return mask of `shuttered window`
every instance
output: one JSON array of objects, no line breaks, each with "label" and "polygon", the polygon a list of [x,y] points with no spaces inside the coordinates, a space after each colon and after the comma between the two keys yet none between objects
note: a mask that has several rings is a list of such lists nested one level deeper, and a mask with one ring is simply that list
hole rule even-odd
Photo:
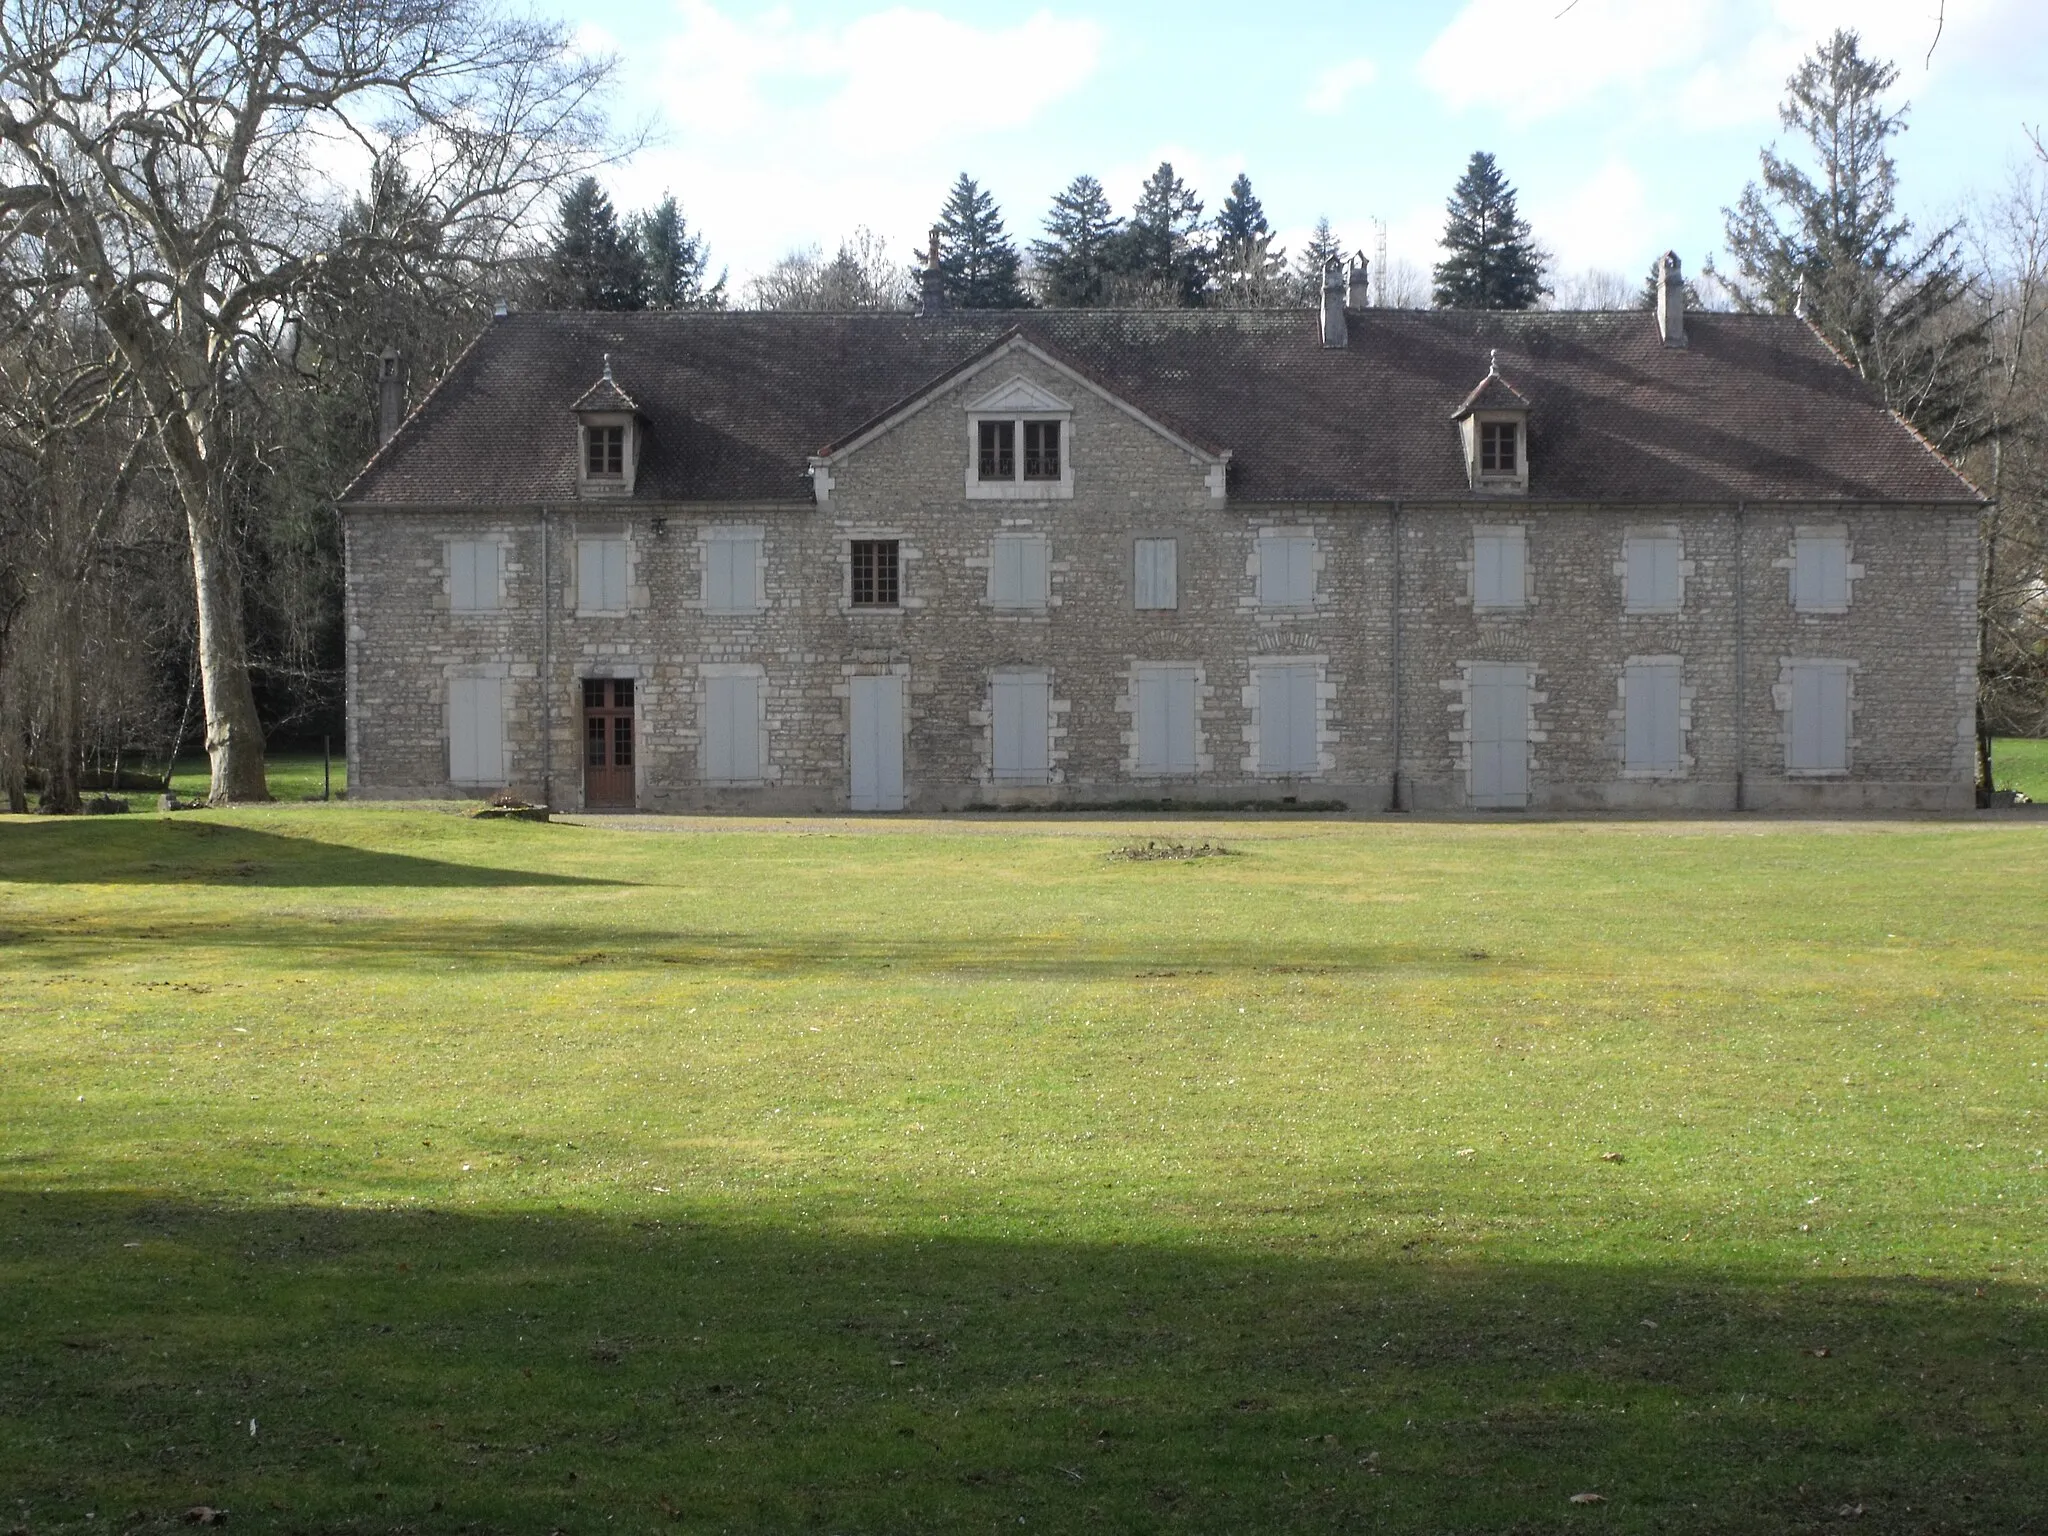
[{"label": "shuttered window", "polygon": [[712,529],[703,540],[703,578],[702,599],[706,612],[726,614],[749,613],[761,610],[759,573],[762,551],[762,534],[753,530]]},{"label": "shuttered window", "polygon": [[1849,668],[1840,662],[1798,663],[1789,668],[1789,732],[1787,768],[1796,771],[1845,771],[1849,765]]},{"label": "shuttered window", "polygon": [[713,783],[746,783],[761,779],[761,676],[716,674],[705,677],[702,747],[703,777]]},{"label": "shuttered window", "polygon": [[1627,772],[1677,774],[1683,772],[1683,748],[1681,724],[1681,666],[1675,662],[1629,663],[1624,674],[1624,765]]},{"label": "shuttered window", "polygon": [[1312,664],[1276,664],[1256,667],[1259,720],[1258,733],[1259,772],[1266,774],[1309,774],[1317,770],[1318,668]]},{"label": "shuttered window", "polygon": [[989,587],[989,600],[994,607],[1001,609],[1042,610],[1047,606],[1049,595],[1049,550],[1047,537],[1036,534],[1001,534],[992,539]]},{"label": "shuttered window", "polygon": [[584,613],[624,614],[628,605],[627,582],[627,541],[622,537],[591,537],[577,540],[578,610]]},{"label": "shuttered window", "polygon": [[1520,609],[1526,606],[1526,541],[1522,528],[1476,530],[1473,542],[1473,596],[1476,609]]},{"label": "shuttered window", "polygon": [[1192,774],[1196,769],[1196,670],[1193,666],[1151,665],[1137,668],[1137,771],[1142,774]]},{"label": "shuttered window", "polygon": [[448,686],[449,776],[453,784],[472,786],[498,786],[506,782],[501,680],[493,678],[453,678]]},{"label": "shuttered window", "polygon": [[494,541],[453,541],[448,547],[450,595],[450,609],[456,612],[494,611],[500,607],[500,546]]},{"label": "shuttered window", "polygon": [[993,776],[1000,781],[1045,783],[1049,768],[1049,682],[1044,672],[997,674],[992,678]]},{"label": "shuttered window", "polygon": [[1314,562],[1316,543],[1314,536],[1266,533],[1260,536],[1258,544],[1258,603],[1261,608],[1309,608],[1313,606],[1315,589]]},{"label": "shuttered window", "polygon": [[1177,608],[1177,540],[1171,537],[1135,540],[1134,607],[1143,610],[1168,610]]},{"label": "shuttered window", "polygon": [[1801,535],[1794,540],[1793,601],[1796,610],[1808,612],[1845,612],[1849,606],[1848,543],[1846,535],[1837,533],[1812,533]]},{"label": "shuttered window", "polygon": [[1682,605],[1680,541],[1675,535],[1633,535],[1624,540],[1625,576],[1625,610],[1631,613],[1678,612]]}]

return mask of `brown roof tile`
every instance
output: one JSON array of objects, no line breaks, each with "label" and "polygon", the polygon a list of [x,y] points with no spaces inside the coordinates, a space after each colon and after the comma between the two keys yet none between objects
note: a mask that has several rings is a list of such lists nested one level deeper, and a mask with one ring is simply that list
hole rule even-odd
[{"label": "brown roof tile", "polygon": [[562,417],[609,354],[620,377],[632,379],[646,431],[636,501],[797,501],[809,499],[806,460],[1017,330],[1188,440],[1230,449],[1232,499],[1263,501],[1451,497],[1468,494],[1459,441],[1449,419],[1497,350],[1500,370],[1529,398],[1530,495],[1535,499],[1974,501],[1979,494],[1905,425],[1798,318],[1689,314],[1687,349],[1665,348],[1649,314],[1365,310],[1350,315],[1348,348],[1323,349],[1311,310],[1294,311],[1064,311],[833,315],[785,313],[531,314],[495,321],[343,495],[351,505],[526,505],[575,497],[574,437]]}]

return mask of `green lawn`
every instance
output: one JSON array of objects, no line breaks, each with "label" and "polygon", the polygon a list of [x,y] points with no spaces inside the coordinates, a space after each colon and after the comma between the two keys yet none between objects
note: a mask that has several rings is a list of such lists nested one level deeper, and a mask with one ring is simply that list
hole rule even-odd
[{"label": "green lawn", "polygon": [[2048,740],[2002,738],[1995,741],[1993,752],[1993,776],[1998,789],[2021,789],[2033,802],[2048,803]]},{"label": "green lawn", "polygon": [[[274,800],[289,803],[320,799],[323,792],[323,757],[318,751],[272,753],[266,759],[268,784]],[[210,788],[210,767],[205,755],[180,758],[173,771],[172,790],[184,800],[204,801]],[[336,743],[331,765],[333,797],[340,798],[346,789],[346,770],[340,742]]]},{"label": "green lawn", "polygon": [[[2048,1268],[2042,1247],[2048,1063],[2048,827],[2021,823],[872,822],[483,824],[446,811],[330,806],[0,824],[0,1520],[38,1532],[173,1530],[189,1505],[228,1507],[236,1529],[318,1532],[784,1531],[2011,1532],[2040,1528],[2048,1500]],[[1108,857],[1129,839],[1221,841],[1235,856],[1145,863]]]}]

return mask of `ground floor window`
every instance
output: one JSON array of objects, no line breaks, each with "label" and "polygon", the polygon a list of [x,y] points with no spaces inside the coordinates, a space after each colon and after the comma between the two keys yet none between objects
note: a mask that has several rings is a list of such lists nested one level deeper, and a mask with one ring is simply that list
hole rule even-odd
[{"label": "ground floor window", "polygon": [[452,678],[448,686],[449,777],[453,784],[483,787],[503,785],[506,781],[502,681],[496,678]]},{"label": "ground floor window", "polygon": [[1683,772],[1681,665],[1676,661],[1629,662],[1623,674],[1624,768],[1629,773],[1675,775]]},{"label": "ground floor window", "polygon": [[1787,668],[1788,695],[1787,768],[1793,772],[1843,772],[1849,767],[1850,668],[1847,663],[1835,661],[1794,662]]},{"label": "ground floor window", "polygon": [[1001,672],[992,677],[993,774],[996,780],[1023,783],[1045,783],[1049,773],[1049,681],[1044,672]]},{"label": "ground floor window", "polygon": [[761,729],[762,677],[757,672],[712,674],[705,678],[701,757],[703,777],[713,783],[747,783],[762,778]]},{"label": "ground floor window", "polygon": [[1258,771],[1263,774],[1302,775],[1315,773],[1318,761],[1318,667],[1312,663],[1264,664],[1254,667],[1258,713]]},{"label": "ground floor window", "polygon": [[1153,664],[1136,668],[1136,772],[1146,775],[1193,774],[1197,767],[1196,735],[1197,670],[1193,665]]}]

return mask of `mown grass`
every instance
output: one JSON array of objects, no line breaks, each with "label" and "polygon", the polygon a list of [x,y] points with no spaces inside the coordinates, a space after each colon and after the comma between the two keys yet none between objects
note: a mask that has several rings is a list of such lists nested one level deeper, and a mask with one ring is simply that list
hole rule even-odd
[{"label": "mown grass", "polygon": [[[897,822],[482,824],[434,811],[309,806],[63,823],[0,820],[0,1495],[26,1530],[169,1529],[196,1503],[259,1531],[749,1530],[2024,1531],[2047,1509],[2042,1212],[2048,916],[2036,882],[2045,830],[2028,824]],[[1108,854],[1135,839],[1224,842],[1238,857],[1131,862]]]},{"label": "mown grass", "polygon": [[2048,740],[2000,738],[1993,745],[1993,778],[1998,789],[2019,789],[2036,803],[2048,803]]},{"label": "mown grass", "polygon": [[[270,753],[266,760],[268,785],[273,799],[288,804],[320,799],[327,784],[323,769],[328,766],[319,751]],[[172,791],[186,801],[205,801],[210,789],[210,765],[205,755],[179,758],[172,773]],[[331,762],[331,793],[337,800],[346,790],[346,764],[338,741]]]}]

